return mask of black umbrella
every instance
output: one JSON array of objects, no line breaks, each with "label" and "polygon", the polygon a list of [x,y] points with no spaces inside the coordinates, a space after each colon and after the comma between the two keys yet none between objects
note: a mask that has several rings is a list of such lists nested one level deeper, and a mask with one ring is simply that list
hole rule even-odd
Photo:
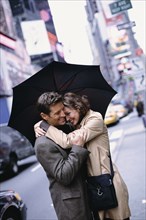
[{"label": "black umbrella", "polygon": [[82,65],[70,64],[53,61],[34,75],[22,83],[17,86],[13,88],[13,101],[11,114],[10,119],[8,125],[9,126],[17,130],[28,138],[28,139],[33,145],[35,138],[34,132],[33,128],[34,124],[40,120],[40,117],[36,109],[36,102],[39,96],[43,93],[49,91],[55,91],[59,93],[63,94],[67,92],[73,92],[82,95],[87,95],[90,101],[91,109],[100,112],[104,118],[105,113],[108,106],[111,100],[116,93],[116,92],[106,81],[102,75],[100,71],[100,66]]}]

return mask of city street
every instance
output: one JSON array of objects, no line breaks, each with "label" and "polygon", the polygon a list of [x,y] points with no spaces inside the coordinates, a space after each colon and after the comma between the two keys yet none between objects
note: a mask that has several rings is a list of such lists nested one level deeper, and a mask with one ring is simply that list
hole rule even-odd
[{"label": "city street", "polygon": [[[62,110],[56,110],[56,106],[59,106],[57,98],[51,95],[48,104],[44,102],[46,106],[43,111],[43,106],[38,99],[42,93],[54,91],[64,96],[65,92],[72,92],[79,95],[84,95],[88,97],[91,108],[105,116],[105,123],[117,123],[108,128],[112,160],[116,165],[127,186],[129,194],[129,204],[131,211],[131,220],[146,220],[146,130],[141,115],[146,114],[146,70],[145,66],[146,56],[146,49],[145,38],[146,28],[145,16],[146,0],[82,0],[78,1],[44,0],[1,0],[0,5],[0,22],[1,26],[0,35],[0,52],[1,56],[0,81],[0,126],[3,130],[7,126],[18,131],[32,143],[36,140],[33,130],[35,123],[44,115],[50,125],[61,125],[62,121],[60,118]],[[27,220],[58,220],[53,205],[49,190],[49,181],[43,168],[38,161],[33,150],[33,156],[27,155],[24,147],[25,139],[16,132],[1,131],[0,140],[0,190],[13,190],[19,193],[27,208]],[[71,122],[79,123],[83,115],[78,116],[78,106],[77,113],[70,117]],[[3,216],[3,207],[0,206],[0,220]],[[8,215],[18,214],[12,210],[8,210]],[[110,104],[109,113],[105,115],[106,107]],[[2,173],[6,163],[8,172]],[[103,144],[107,143],[104,138],[100,139]],[[64,190],[57,190],[57,195]],[[103,156],[103,167],[106,165]],[[99,155],[104,154],[99,151]],[[9,220],[15,218],[11,216]]]},{"label": "city street", "polygon": [[[136,111],[134,111],[124,118],[120,120],[118,124],[108,128],[111,146],[111,151],[113,160],[117,165],[122,176],[127,185],[129,192],[129,202],[131,210],[132,215],[131,220],[146,220],[146,206],[145,175],[146,171],[145,166],[146,152],[145,148],[146,140],[146,129],[143,124],[141,117],[138,117]],[[3,178],[3,176],[0,176],[1,180],[1,190],[6,189],[13,189],[20,193],[22,198],[26,204],[28,209],[28,215],[27,220],[57,220],[52,203],[49,192],[48,187],[48,181],[46,176],[41,166],[37,162],[35,156],[33,156],[21,162],[22,165],[20,169],[20,172],[17,176],[10,179]]]}]

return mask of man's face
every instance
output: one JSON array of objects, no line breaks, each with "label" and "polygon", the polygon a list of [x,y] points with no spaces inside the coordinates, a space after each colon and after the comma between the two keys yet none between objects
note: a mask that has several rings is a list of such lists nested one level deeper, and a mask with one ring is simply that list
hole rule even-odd
[{"label": "man's face", "polygon": [[64,111],[64,106],[62,102],[58,102],[60,103],[57,103],[51,106],[50,109],[51,111],[48,116],[48,114],[41,113],[42,118],[48,122],[48,124],[55,126],[58,126],[63,125],[67,122],[66,121],[65,115],[63,109]]}]

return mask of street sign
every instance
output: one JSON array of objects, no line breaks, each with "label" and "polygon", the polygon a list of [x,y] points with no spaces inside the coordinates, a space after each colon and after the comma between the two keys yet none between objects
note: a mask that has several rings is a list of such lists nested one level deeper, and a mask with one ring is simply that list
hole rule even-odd
[{"label": "street sign", "polygon": [[131,21],[133,22],[127,22],[120,24],[117,25],[118,30],[127,29],[131,28],[135,26],[136,26],[136,25],[135,21]]},{"label": "street sign", "polygon": [[110,4],[109,5],[110,9],[112,14],[116,14],[122,11],[128,10],[128,9],[132,8],[132,4],[131,4],[130,0],[121,0],[114,2]]}]

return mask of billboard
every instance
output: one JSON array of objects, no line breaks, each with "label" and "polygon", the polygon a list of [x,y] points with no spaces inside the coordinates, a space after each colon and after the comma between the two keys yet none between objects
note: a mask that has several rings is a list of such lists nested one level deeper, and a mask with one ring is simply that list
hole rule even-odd
[{"label": "billboard", "polygon": [[21,22],[21,26],[25,42],[27,51],[30,56],[44,54],[50,53],[52,52],[51,47],[49,40],[48,35],[45,24],[46,23],[42,20],[35,20],[31,21],[25,21]]}]

